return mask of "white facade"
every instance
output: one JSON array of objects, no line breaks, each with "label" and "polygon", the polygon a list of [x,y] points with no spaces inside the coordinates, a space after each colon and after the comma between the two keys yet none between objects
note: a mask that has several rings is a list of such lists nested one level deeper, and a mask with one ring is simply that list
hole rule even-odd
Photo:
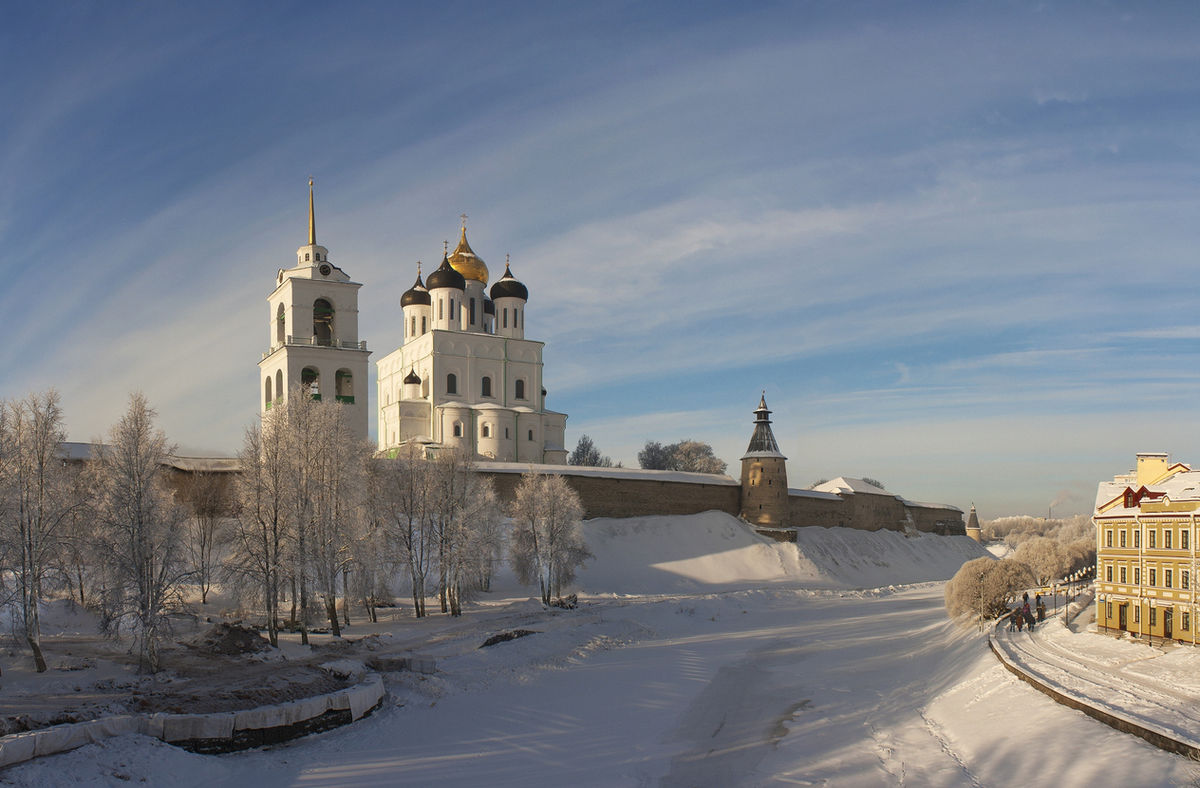
[{"label": "white facade", "polygon": [[543,383],[542,343],[523,338],[527,289],[507,271],[487,295],[488,268],[467,243],[464,226],[457,248],[443,258],[441,267],[423,282],[419,270],[416,284],[402,298],[403,345],[377,362],[378,446],[383,451],[409,442],[462,448],[479,457],[498,461],[561,464],[567,460],[564,446],[566,414],[546,410]]},{"label": "white facade", "polygon": [[359,438],[367,438],[367,391],[368,353],[365,341],[359,341],[357,295],[361,284],[351,281],[346,273],[329,261],[327,249],[316,243],[312,190],[310,181],[310,215],[309,242],[298,249],[296,266],[278,270],[275,290],[268,297],[268,349],[259,361],[260,375],[259,394],[260,412],[264,414],[276,403],[283,402],[294,387],[306,385],[313,396],[323,398],[334,397],[352,412],[352,420]]}]

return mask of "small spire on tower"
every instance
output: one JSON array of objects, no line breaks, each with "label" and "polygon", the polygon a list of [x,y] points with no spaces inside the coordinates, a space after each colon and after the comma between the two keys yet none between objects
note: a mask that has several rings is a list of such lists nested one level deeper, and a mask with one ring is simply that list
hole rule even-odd
[{"label": "small spire on tower", "polygon": [[308,245],[316,245],[315,214],[314,207],[313,182],[311,175],[308,182],[310,187],[309,200],[309,228]]}]

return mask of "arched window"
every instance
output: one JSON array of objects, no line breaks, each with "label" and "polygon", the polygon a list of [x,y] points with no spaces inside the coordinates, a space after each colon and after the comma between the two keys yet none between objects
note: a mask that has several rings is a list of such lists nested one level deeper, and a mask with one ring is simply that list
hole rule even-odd
[{"label": "arched window", "polygon": [[282,370],[277,370],[275,380],[275,394],[277,399],[282,400],[285,394],[283,382]]},{"label": "arched window", "polygon": [[534,438],[534,434],[532,429],[528,430],[528,440],[533,442]]},{"label": "arched window", "polygon": [[264,405],[266,409],[270,409],[273,403],[272,388],[272,378],[268,375],[265,381],[265,396]]},{"label": "arched window", "polygon": [[410,338],[416,336],[416,317],[414,314],[411,318],[411,329],[409,334]]},{"label": "arched window", "polygon": [[507,329],[508,325],[508,308],[503,308],[502,311],[502,327]]},{"label": "arched window", "polygon": [[481,395],[484,397],[492,397],[492,379],[488,376],[483,376],[481,384]]},{"label": "arched window", "polygon": [[285,308],[283,302],[278,305],[276,320],[276,330],[275,335],[277,344],[283,344],[285,341]]},{"label": "arched window", "polygon": [[491,430],[490,425],[485,423],[481,428],[481,437],[486,438],[491,437]]},{"label": "arched window", "polygon": [[476,321],[476,300],[472,297],[469,301],[469,316],[470,324],[474,325]]},{"label": "arched window", "polygon": [[447,394],[457,394],[457,376],[453,373],[449,373],[447,376],[447,382],[446,386],[447,390]]},{"label": "arched window", "polygon": [[449,320],[452,321],[455,319],[455,303],[453,298],[449,298]]},{"label": "arched window", "polygon": [[525,382],[522,378],[515,381],[515,395],[516,399],[523,400],[525,399]]},{"label": "arched window", "polygon": [[428,398],[429,394],[429,377],[427,376],[422,379],[421,388],[421,394],[422,398]]},{"label": "arched window", "polygon": [[305,261],[310,261],[310,253],[305,253]]},{"label": "arched window", "polygon": [[301,386],[307,390],[314,400],[320,400],[321,398],[319,379],[319,373],[314,367],[305,367],[301,373]]},{"label": "arched window", "polygon": [[443,315],[444,309],[444,299],[440,298],[438,300],[438,318],[439,320],[443,319],[444,313]]},{"label": "arched window", "polygon": [[462,437],[463,431],[463,427],[460,422],[456,422],[453,426],[453,437]]},{"label": "arched window", "polygon": [[354,404],[354,399],[353,380],[352,373],[347,369],[340,369],[335,375],[335,394],[337,401],[349,404]]},{"label": "arched window", "polygon": [[315,301],[313,307],[313,333],[315,344],[325,346],[332,345],[334,312],[333,305],[327,300],[322,298]]},{"label": "arched window", "polygon": [[427,320],[425,316],[421,316],[421,335],[427,333]]}]

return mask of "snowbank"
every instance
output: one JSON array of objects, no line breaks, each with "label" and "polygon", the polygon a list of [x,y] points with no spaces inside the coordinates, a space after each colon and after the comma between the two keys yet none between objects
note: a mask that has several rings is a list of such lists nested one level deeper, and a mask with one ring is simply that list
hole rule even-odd
[{"label": "snowbank", "polygon": [[759,535],[741,521],[725,513],[712,511],[694,515],[592,519],[583,524],[585,538],[595,557],[580,570],[576,586],[589,593],[665,594],[728,590],[780,583],[832,588],[873,587],[948,579],[964,561],[988,554],[970,538],[927,535],[909,537],[897,532],[811,527],[797,530],[797,544],[775,542]]}]

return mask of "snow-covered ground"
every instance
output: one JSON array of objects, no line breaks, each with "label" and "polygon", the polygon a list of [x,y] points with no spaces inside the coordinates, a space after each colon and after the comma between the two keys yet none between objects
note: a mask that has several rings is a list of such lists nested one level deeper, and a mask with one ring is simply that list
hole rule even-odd
[{"label": "snow-covered ground", "polygon": [[[504,583],[457,620],[439,616],[352,627],[351,638],[380,628],[391,642],[437,658],[437,675],[388,674],[392,700],[376,714],[350,727],[261,751],[201,757],[140,737],[116,740],[25,764],[0,774],[6,784],[37,785],[75,781],[119,785],[143,780],[156,785],[431,785],[714,786],[795,784],[870,785],[1172,785],[1192,779],[1191,765],[1052,702],[1004,671],[987,649],[985,637],[946,620],[940,582],[918,582],[949,575],[957,564],[983,552],[968,539],[805,529],[796,547],[764,541],[722,515],[589,522],[589,542],[597,558],[580,576],[581,604],[577,610],[545,610]],[[480,650],[487,636],[520,628],[536,633]]]}]

